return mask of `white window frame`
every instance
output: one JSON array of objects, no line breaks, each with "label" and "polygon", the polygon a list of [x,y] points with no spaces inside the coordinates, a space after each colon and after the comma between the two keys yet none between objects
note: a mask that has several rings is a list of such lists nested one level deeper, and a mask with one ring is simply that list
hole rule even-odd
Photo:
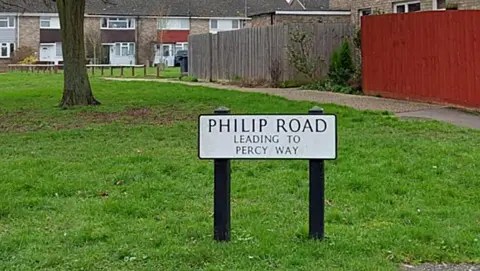
[{"label": "white window frame", "polygon": [[[61,42],[56,42],[55,45],[55,54],[57,58],[63,58],[63,43]],[[60,47],[60,54],[61,52],[60,56],[58,53],[58,49],[56,48]]]},{"label": "white window frame", "polygon": [[[171,18],[166,17],[164,18],[158,18],[157,21],[157,29],[160,30],[190,30],[190,19],[188,18],[175,18],[169,17]],[[179,27],[175,27],[169,26],[168,20],[182,20],[180,21],[180,25]],[[186,20],[187,24],[185,27],[182,27],[181,22]]]},{"label": "white window frame", "polygon": [[[218,29],[218,25],[219,21],[216,19],[210,19],[209,24],[211,30],[216,30]],[[215,21],[216,27],[211,26],[213,25],[213,21],[214,23]]]},{"label": "white window frame", "polygon": [[398,6],[405,6],[405,13],[409,13],[408,6],[408,5],[413,4],[420,4],[421,6],[421,1],[417,0],[418,1],[413,1],[399,2],[395,2],[393,5],[393,12],[396,13],[397,13],[397,10]]},{"label": "white window frame", "polygon": [[0,16],[0,21],[5,22],[7,26],[5,27],[0,27],[0,29],[11,29],[15,28],[16,21],[15,23],[15,17],[9,16]]},{"label": "white window frame", "polygon": [[[0,59],[7,59],[13,56],[14,51],[15,53],[16,48],[16,44],[14,43],[0,43]],[[2,49],[5,48],[7,49],[7,55],[2,55]],[[11,45],[13,45],[13,51],[9,50],[11,49]]]},{"label": "white window frame", "polygon": [[432,8],[433,10],[446,10],[447,1],[445,1],[445,8],[441,8],[439,9],[438,6],[438,0],[432,0]]},{"label": "white window frame", "polygon": [[[235,30],[240,29],[240,20],[231,20],[232,26],[232,30]],[[237,27],[234,27],[234,22],[237,22]]]},{"label": "white window frame", "polygon": [[[136,22],[134,18],[122,17],[116,17],[114,18],[108,17],[104,18],[101,18],[100,23],[100,24],[101,29],[118,30],[131,30],[135,29],[136,25]],[[110,27],[110,24],[114,22],[126,22],[127,27],[126,28],[120,27]],[[106,26],[103,26],[103,22],[106,21]]]},{"label": "white window frame", "polygon": [[[115,48],[114,51],[114,55],[118,57],[133,56],[135,55],[135,50],[136,50],[134,42],[119,42],[114,44]],[[126,48],[127,50],[127,54],[123,54],[123,49]],[[131,50],[131,46],[133,45],[133,50]],[[117,52],[117,48],[119,48],[118,54]]]},{"label": "white window frame", "polygon": [[[43,29],[48,29],[52,28],[51,21],[51,17],[40,17],[40,28]],[[49,26],[48,24],[48,27],[46,26],[42,26],[42,22],[48,22]]]}]

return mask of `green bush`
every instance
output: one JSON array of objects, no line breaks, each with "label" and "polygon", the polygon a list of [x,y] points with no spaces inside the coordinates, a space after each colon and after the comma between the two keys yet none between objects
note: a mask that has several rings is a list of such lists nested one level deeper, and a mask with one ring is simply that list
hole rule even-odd
[{"label": "green bush", "polygon": [[311,90],[327,91],[340,93],[349,94],[361,94],[361,91],[348,85],[341,85],[336,83],[329,79],[325,80],[316,82],[312,84],[303,86],[302,89]]},{"label": "green bush", "polygon": [[182,76],[184,77],[180,77],[181,82],[182,81],[189,82],[198,82],[198,78],[193,76]]},{"label": "green bush", "polygon": [[349,41],[345,39],[340,47],[335,50],[332,55],[331,58],[328,76],[333,83],[340,85],[347,85],[350,80],[355,72],[354,64],[352,54],[352,52]]}]

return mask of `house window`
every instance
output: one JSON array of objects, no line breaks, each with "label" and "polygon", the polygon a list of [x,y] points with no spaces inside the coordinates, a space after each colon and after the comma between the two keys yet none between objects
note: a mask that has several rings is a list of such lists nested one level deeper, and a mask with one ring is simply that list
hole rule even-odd
[{"label": "house window", "polygon": [[0,28],[14,28],[15,26],[15,18],[13,17],[0,17]]},{"label": "house window", "polygon": [[13,56],[15,49],[15,44],[13,43],[0,43],[0,58],[9,58],[12,56]]},{"label": "house window", "polygon": [[421,10],[421,5],[419,1],[411,1],[413,2],[408,2],[394,3],[394,13],[407,13],[419,11]]},{"label": "house window", "polygon": [[43,28],[50,28],[51,26],[51,19],[48,17],[40,17],[40,27]]},{"label": "house window", "polygon": [[158,29],[169,30],[188,30],[190,29],[190,25],[189,20],[188,18],[163,18],[158,20]]},{"label": "house window", "polygon": [[116,43],[115,46],[115,55],[118,56],[130,56],[135,54],[135,44],[133,43]]},{"label": "house window", "polygon": [[366,16],[372,15],[372,9],[370,8],[364,8],[366,9],[361,9],[358,11],[359,17],[360,23],[361,21],[361,17]]},{"label": "house window", "polygon": [[433,0],[433,9],[436,10],[445,10],[446,8],[446,0]]},{"label": "house window", "polygon": [[372,9],[370,8],[366,8],[364,9],[360,9],[359,12],[359,17],[365,16],[372,15]]},{"label": "house window", "polygon": [[108,29],[134,29],[135,27],[135,19],[131,18],[103,18],[101,21],[101,28]]},{"label": "house window", "polygon": [[62,44],[61,42],[57,42],[56,45],[56,56],[59,57],[63,57]]},{"label": "house window", "polygon": [[238,29],[239,27],[239,21],[237,20],[232,20],[232,29]]},{"label": "house window", "polygon": [[213,29],[217,29],[218,27],[218,20],[214,19],[210,20],[210,28]]}]

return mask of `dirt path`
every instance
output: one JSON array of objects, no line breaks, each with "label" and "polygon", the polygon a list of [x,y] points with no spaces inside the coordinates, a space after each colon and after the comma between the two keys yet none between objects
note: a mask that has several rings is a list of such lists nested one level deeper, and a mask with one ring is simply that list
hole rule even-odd
[{"label": "dirt path", "polygon": [[334,104],[346,106],[361,110],[366,110],[387,111],[395,113],[401,118],[416,119],[427,119],[443,121],[459,126],[476,129],[480,129],[480,115],[472,114],[453,109],[449,109],[439,105],[400,100],[381,98],[369,96],[350,95],[338,93],[296,89],[266,88],[245,88],[236,86],[214,83],[196,82],[196,83],[177,81],[165,79],[122,78],[105,78],[105,80],[128,81],[147,81],[169,83],[177,83],[195,86],[202,86],[235,91],[263,93],[279,96],[292,100],[305,101],[311,101],[326,104]]}]

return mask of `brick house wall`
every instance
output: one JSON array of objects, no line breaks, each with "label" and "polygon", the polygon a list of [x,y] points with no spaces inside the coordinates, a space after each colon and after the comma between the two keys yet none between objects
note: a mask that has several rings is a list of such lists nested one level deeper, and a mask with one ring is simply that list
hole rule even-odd
[{"label": "brick house wall", "polygon": [[276,15],[270,14],[261,14],[263,15],[253,16],[251,22],[251,27],[259,27],[271,25],[272,19],[274,22],[274,16]]},{"label": "brick house wall", "polygon": [[40,44],[40,17],[27,17],[21,16],[19,26],[19,43],[18,47],[29,47],[33,49],[36,53],[38,59],[39,55],[38,53]]},{"label": "brick house wall", "polygon": [[329,5],[330,9],[335,10],[349,10],[351,7],[351,0],[330,0],[330,1]]},{"label": "brick house wall", "polygon": [[190,34],[192,35],[209,33],[210,29],[209,23],[209,19],[191,19],[190,24]]},{"label": "brick house wall", "polygon": [[150,63],[154,60],[155,54],[154,45],[156,41],[157,37],[157,19],[151,18],[141,18],[137,23],[137,28],[138,38],[136,48],[137,46],[137,64],[145,64]]},{"label": "brick house wall", "polygon": [[[377,10],[386,13],[393,13],[393,9],[394,3],[403,2],[406,1],[394,0],[331,0],[331,4],[336,5],[340,7],[350,7],[352,14],[352,21],[357,24],[360,22],[359,17],[359,12],[361,9],[370,8],[373,10]],[[480,1],[476,0],[456,0],[453,2],[458,3],[460,9],[480,9]],[[422,12],[423,11],[433,10],[433,0],[420,0],[421,8]]]}]

